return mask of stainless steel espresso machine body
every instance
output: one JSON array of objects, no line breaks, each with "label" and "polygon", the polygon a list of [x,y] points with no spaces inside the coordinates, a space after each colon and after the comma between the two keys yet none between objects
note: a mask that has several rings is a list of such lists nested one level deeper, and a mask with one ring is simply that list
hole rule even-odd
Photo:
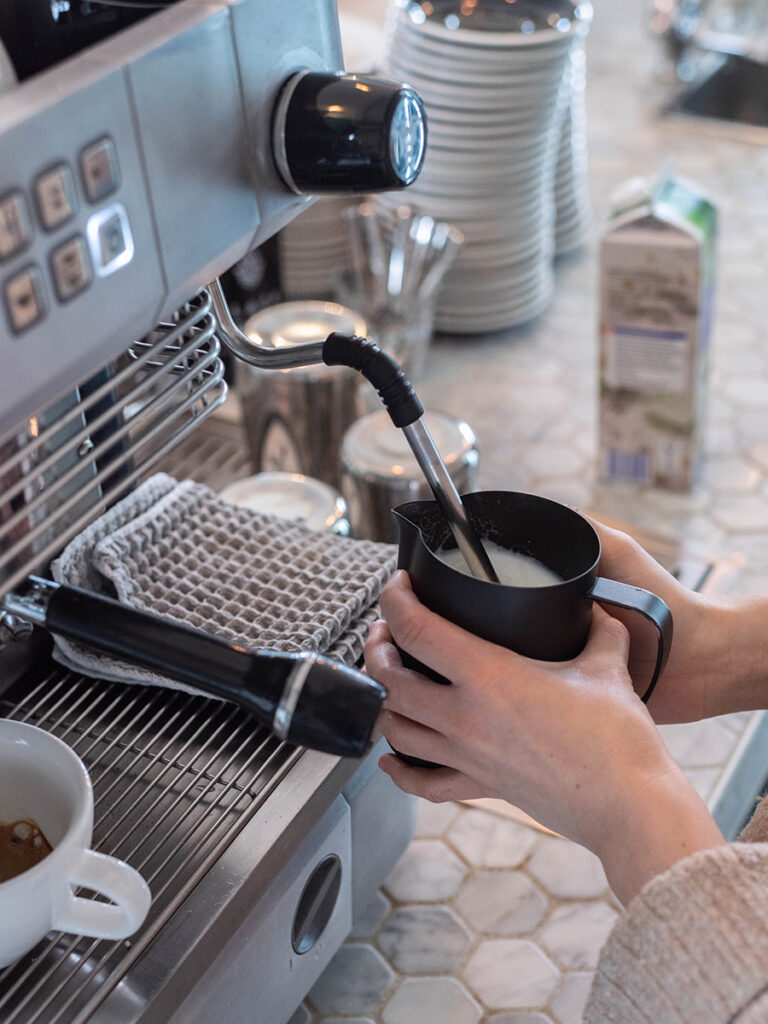
[{"label": "stainless steel espresso machine body", "polygon": [[[226,399],[215,312],[205,286],[303,209],[313,192],[402,187],[418,172],[424,137],[416,94],[391,84],[341,77],[342,59],[334,0],[212,0],[88,0],[44,4],[26,0],[0,10],[0,40],[24,70],[15,86],[0,78],[0,258],[0,601],[40,573],[71,538],[157,468],[191,465],[203,481],[206,445],[216,470],[246,466],[239,437],[206,417]],[[135,864],[150,884],[154,902],[142,930],[123,943],[51,934],[33,953],[0,972],[0,1019],[6,1024],[255,1022],[285,1024],[408,842],[413,829],[413,805],[376,769],[376,749],[361,761],[307,750],[285,742],[239,707],[178,692],[88,679],[51,662],[47,636],[13,613],[0,614],[0,715],[31,722],[58,734],[80,754],[93,777],[97,811],[94,844]],[[70,47],[50,67],[18,59],[18,39],[35,39],[29,27],[10,40],[8,11],[42,11],[72,28],[77,16],[147,7],[112,34],[87,36],[85,48]],[[338,123],[340,88],[358,120]],[[178,461],[185,444],[191,444],[194,458]]]}]

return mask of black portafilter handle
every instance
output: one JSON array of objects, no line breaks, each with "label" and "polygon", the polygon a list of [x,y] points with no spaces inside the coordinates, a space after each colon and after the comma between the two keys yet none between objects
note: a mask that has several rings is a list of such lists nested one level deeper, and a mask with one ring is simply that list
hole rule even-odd
[{"label": "black portafilter handle", "polygon": [[33,590],[22,596],[12,594],[5,598],[5,609],[56,633],[162,674],[211,695],[231,701],[248,710],[282,739],[301,746],[339,756],[361,757],[366,751],[387,690],[361,671],[315,653],[287,653],[247,649],[191,627],[125,605],[89,591],[32,577]]}]

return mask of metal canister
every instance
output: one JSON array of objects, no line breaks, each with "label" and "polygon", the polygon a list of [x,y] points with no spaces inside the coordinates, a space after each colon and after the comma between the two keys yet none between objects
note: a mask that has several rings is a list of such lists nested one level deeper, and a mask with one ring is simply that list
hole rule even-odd
[{"label": "metal canister", "polygon": [[[361,418],[349,428],[342,442],[342,493],[346,502],[353,537],[394,543],[397,539],[397,530],[391,512],[394,507],[409,500],[431,498],[432,494],[403,433],[393,425],[386,411],[377,411]],[[468,424],[447,414],[433,410],[424,412],[424,421],[459,493],[466,493],[474,489],[479,457],[475,435]]]},{"label": "metal canister", "polygon": [[[283,370],[265,370],[243,364],[238,369],[237,388],[242,402],[243,422],[254,469],[302,474],[338,487],[340,475],[340,446],[345,431],[364,410],[360,397],[361,387],[370,387],[356,371],[345,367],[329,367],[322,364]],[[365,320],[353,311],[336,303],[308,300],[283,303],[263,309],[246,321],[245,333],[269,347],[281,347],[322,340],[333,332],[365,336],[367,331]]]},{"label": "metal canister", "polygon": [[280,516],[301,523],[318,532],[329,532],[342,536],[349,536],[350,530],[344,498],[330,486],[318,480],[301,475],[282,472],[263,472],[232,482],[220,492],[221,497],[233,504],[253,511]]}]

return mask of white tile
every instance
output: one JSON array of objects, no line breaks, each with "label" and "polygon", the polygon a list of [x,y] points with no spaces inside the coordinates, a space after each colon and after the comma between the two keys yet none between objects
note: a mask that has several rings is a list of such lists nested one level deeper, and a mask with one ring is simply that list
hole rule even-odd
[{"label": "white tile", "polygon": [[762,530],[768,529],[768,502],[765,497],[754,495],[743,495],[745,496],[719,498],[714,501],[711,508],[711,514],[715,524],[728,532],[735,533]]},{"label": "white tile", "polygon": [[485,1024],[553,1024],[551,1017],[543,1013],[515,1012],[508,1013],[503,1012],[498,1014],[493,1014],[487,1018]]},{"label": "white tile", "polygon": [[648,488],[641,493],[641,498],[649,507],[661,512],[667,517],[689,516],[694,512],[708,509],[711,499],[707,491],[699,486],[690,491],[682,493],[664,491],[659,489]]},{"label": "white tile", "polygon": [[528,826],[509,821],[484,811],[475,809],[465,809],[447,834],[447,838],[463,857],[475,867],[512,868],[522,864],[533,848],[539,833]]},{"label": "white tile", "polygon": [[388,961],[399,971],[406,974],[439,974],[453,972],[463,959],[472,939],[470,932],[450,908],[442,905],[413,905],[396,908],[389,916],[377,937],[377,945]]},{"label": "white tile", "polygon": [[556,908],[539,931],[542,946],[558,963],[567,968],[595,968],[599,953],[618,916],[615,910],[603,901],[566,904]]},{"label": "white tile", "polygon": [[559,981],[559,972],[556,966],[542,950],[531,941],[514,939],[483,940],[464,967],[464,979],[482,1002],[491,1009],[510,1009],[543,1006]]},{"label": "white tile", "polygon": [[352,930],[350,934],[352,938],[366,938],[372,935],[376,930],[389,911],[391,905],[381,891],[376,891],[362,907],[355,907],[355,913]]},{"label": "white tile", "polygon": [[316,1023],[318,1024],[375,1024],[375,1021],[369,1017],[346,1017],[324,1017]]},{"label": "white tile", "polygon": [[541,922],[547,911],[547,900],[543,892],[520,870],[476,870],[465,882],[454,899],[455,906],[464,919],[483,936],[498,936],[529,933]]},{"label": "white tile", "polygon": [[345,1015],[364,1015],[375,1011],[385,997],[394,979],[394,973],[376,949],[369,945],[360,943],[345,943],[337,952],[309,993],[308,1000],[313,1009],[322,1014]]},{"label": "white tile", "polygon": [[592,504],[592,473],[586,473],[583,478],[573,477],[566,480],[538,479],[536,483],[536,493],[542,496],[577,509],[588,510]]},{"label": "white tile", "polygon": [[704,462],[702,474],[703,482],[715,492],[724,494],[729,493],[749,492],[755,490],[762,478],[760,470],[753,464],[742,458],[730,457],[710,457]]},{"label": "white tile", "polygon": [[556,476],[573,476],[583,471],[585,464],[585,459],[583,455],[575,446],[568,444],[548,444],[531,448],[524,456],[524,464],[536,478],[550,478]]},{"label": "white tile", "polygon": [[707,802],[712,794],[717,781],[722,771],[720,766],[710,768],[688,768],[684,769],[684,773],[704,801]]},{"label": "white tile", "polygon": [[563,977],[561,983],[550,1002],[550,1010],[558,1024],[582,1024],[583,1015],[593,978],[593,972],[568,972]]},{"label": "white tile", "polygon": [[710,719],[699,722],[661,726],[659,730],[665,743],[676,762],[684,768],[700,768],[722,765],[729,757],[737,743],[737,739],[731,730],[716,719]]},{"label": "white tile", "polygon": [[478,1024],[482,1016],[482,1009],[466,988],[453,978],[425,978],[421,979],[407,979],[401,983],[381,1013],[382,1024]]},{"label": "white tile", "polygon": [[436,803],[423,799],[419,799],[417,805],[417,816],[415,833],[416,837],[440,837],[459,814],[459,806],[451,802]]},{"label": "white tile", "polygon": [[[746,407],[753,406],[763,409],[768,405],[768,381],[753,375],[735,377],[729,381],[724,389],[725,397],[730,400],[740,409]],[[764,373],[764,367],[760,368]]]},{"label": "white tile", "polygon": [[599,896],[607,890],[608,884],[600,860],[590,851],[579,845],[564,839],[544,836],[539,841],[527,865],[527,869],[553,896],[563,899],[587,899]]},{"label": "white tile", "polygon": [[383,888],[392,899],[399,901],[439,901],[448,899],[456,892],[467,873],[467,868],[457,855],[439,839],[415,839],[409,845],[404,854],[386,879]]},{"label": "white tile", "polygon": [[734,408],[734,423],[736,428],[745,440],[754,441],[765,439],[768,435],[768,409],[762,408],[754,408],[748,409]]},{"label": "white tile", "polygon": [[758,436],[747,446],[746,453],[748,457],[758,464],[764,474],[768,471],[768,437],[762,436]]}]

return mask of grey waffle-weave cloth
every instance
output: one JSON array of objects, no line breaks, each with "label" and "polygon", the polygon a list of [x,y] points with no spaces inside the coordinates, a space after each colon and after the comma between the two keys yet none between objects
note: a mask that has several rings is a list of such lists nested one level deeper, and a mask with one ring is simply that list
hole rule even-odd
[{"label": "grey waffle-weave cloth", "polygon": [[[351,539],[315,532],[298,523],[234,506],[203,485],[188,480],[179,482],[162,472],[152,477],[79,534],[52,565],[53,579],[114,597],[129,606],[190,625],[247,647],[294,652],[312,649],[353,665],[360,659],[368,630],[378,614],[378,597],[396,565],[396,548],[392,545]],[[195,692],[192,688],[148,670],[56,636],[53,657],[69,668],[102,678],[165,686]]]}]

